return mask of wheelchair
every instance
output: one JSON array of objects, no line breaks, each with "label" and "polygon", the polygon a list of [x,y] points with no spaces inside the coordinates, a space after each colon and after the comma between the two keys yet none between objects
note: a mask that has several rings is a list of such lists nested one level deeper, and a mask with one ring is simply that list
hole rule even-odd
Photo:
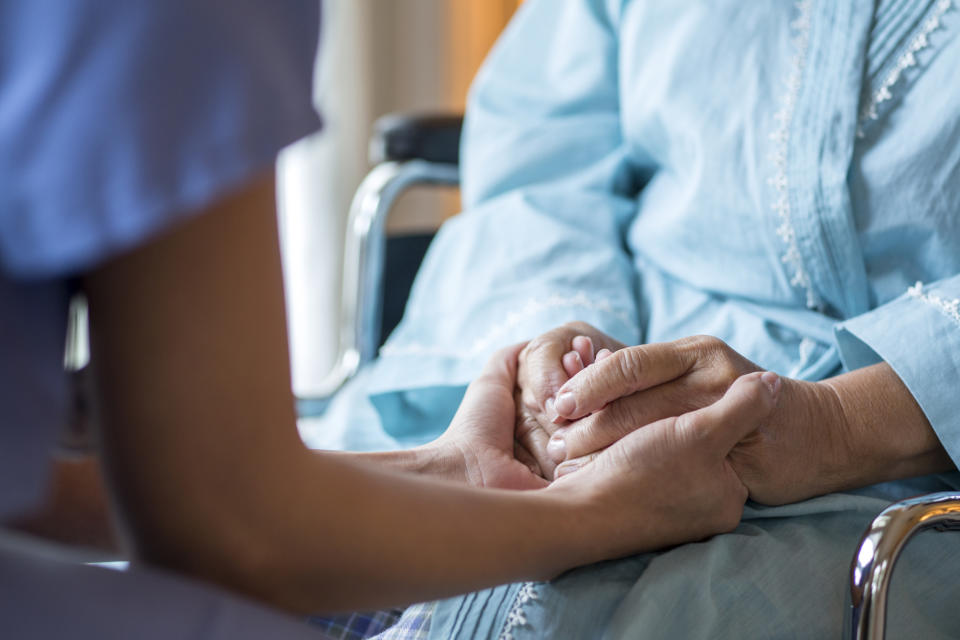
[{"label": "wheelchair", "polygon": [[[331,395],[375,357],[377,350],[400,316],[411,278],[428,243],[421,240],[406,248],[404,239],[387,237],[385,225],[393,205],[404,190],[417,185],[459,185],[459,144],[463,118],[453,115],[390,115],[378,119],[370,145],[371,171],[358,188],[349,213],[345,246],[339,347],[336,362],[323,387],[323,394]],[[895,565],[907,543],[922,530],[960,531],[960,493],[940,492],[894,503],[876,516],[858,544],[851,561],[843,637],[853,640],[876,640],[884,637],[888,591]],[[301,411],[309,408],[310,399],[301,400]]]}]

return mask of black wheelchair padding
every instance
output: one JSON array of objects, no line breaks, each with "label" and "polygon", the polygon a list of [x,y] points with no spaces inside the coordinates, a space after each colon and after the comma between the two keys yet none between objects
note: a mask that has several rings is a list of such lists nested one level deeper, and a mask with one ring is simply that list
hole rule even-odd
[{"label": "black wheelchair padding", "polygon": [[386,243],[386,251],[384,269],[384,294],[381,315],[381,329],[378,346],[382,345],[399,322],[402,317],[415,275],[434,235],[429,233],[388,236]]},{"label": "black wheelchair padding", "polygon": [[370,159],[373,164],[389,161],[421,160],[431,162],[458,165],[460,137],[463,120],[461,115],[405,115],[391,114],[379,118],[374,125],[374,133],[370,145]]}]

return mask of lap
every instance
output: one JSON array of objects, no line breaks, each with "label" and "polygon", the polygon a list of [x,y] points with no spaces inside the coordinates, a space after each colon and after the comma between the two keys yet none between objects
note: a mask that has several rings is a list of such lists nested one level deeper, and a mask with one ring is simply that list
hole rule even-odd
[{"label": "lap", "polygon": [[[870,496],[834,495],[780,508],[750,510],[735,532],[664,551],[578,569],[550,582],[506,586],[444,601],[438,607],[432,629],[434,638],[455,636],[497,638],[508,632],[513,639],[546,637],[663,638],[810,638],[839,637],[844,620],[846,587],[852,553],[867,524],[888,501]],[[897,568],[891,594],[888,637],[950,638],[960,626],[960,615],[954,605],[960,595],[960,582],[953,578],[960,569],[960,536],[945,534],[922,535],[909,546]]]}]

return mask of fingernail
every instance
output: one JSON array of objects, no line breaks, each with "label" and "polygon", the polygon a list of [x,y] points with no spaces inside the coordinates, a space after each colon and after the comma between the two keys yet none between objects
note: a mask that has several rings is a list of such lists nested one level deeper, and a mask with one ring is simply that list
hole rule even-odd
[{"label": "fingernail", "polygon": [[563,392],[558,395],[555,402],[555,409],[560,416],[569,416],[573,414],[576,409],[576,401],[572,392]]},{"label": "fingernail", "polygon": [[575,351],[569,351],[563,357],[563,361],[564,367],[568,369],[574,368],[583,369],[583,362],[579,353]]},{"label": "fingernail", "polygon": [[781,379],[777,374],[771,371],[767,371],[761,375],[761,379],[767,387],[773,397],[776,397],[781,387]]},{"label": "fingernail", "polygon": [[578,462],[571,462],[569,463],[564,463],[556,467],[554,474],[555,479],[575,472],[579,470],[581,466]]},{"label": "fingernail", "polygon": [[585,345],[586,349],[585,350],[589,353],[591,358],[595,356],[595,351],[592,339],[588,336],[581,335],[575,337],[572,342],[572,345],[576,351],[577,350],[576,346],[579,340],[581,345]]},{"label": "fingernail", "polygon": [[602,348],[597,352],[595,360],[599,361],[607,357],[611,354],[611,351],[605,348]]},{"label": "fingernail", "polygon": [[566,447],[565,442],[561,434],[558,432],[553,434],[547,444],[546,451],[551,460],[556,463],[560,463],[564,461],[566,457]]},{"label": "fingernail", "polygon": [[552,396],[547,398],[544,404],[545,411],[548,417],[552,420],[557,417],[555,406],[554,398]]}]

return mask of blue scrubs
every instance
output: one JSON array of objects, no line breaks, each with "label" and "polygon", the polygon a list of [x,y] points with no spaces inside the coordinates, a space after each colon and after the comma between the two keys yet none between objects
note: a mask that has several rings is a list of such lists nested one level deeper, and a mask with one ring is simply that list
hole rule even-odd
[{"label": "blue scrubs", "polygon": [[[63,364],[68,278],[139,244],[272,166],[280,148],[320,127],[311,102],[311,83],[318,36],[318,1],[265,2],[256,0],[0,0],[0,522],[36,505],[43,492],[49,453],[64,422],[67,395]],[[0,539],[0,630],[16,629],[15,637],[262,637],[271,624],[297,638],[303,630],[284,618],[216,592],[167,577],[135,578],[82,567],[64,568],[28,560]]]}]

